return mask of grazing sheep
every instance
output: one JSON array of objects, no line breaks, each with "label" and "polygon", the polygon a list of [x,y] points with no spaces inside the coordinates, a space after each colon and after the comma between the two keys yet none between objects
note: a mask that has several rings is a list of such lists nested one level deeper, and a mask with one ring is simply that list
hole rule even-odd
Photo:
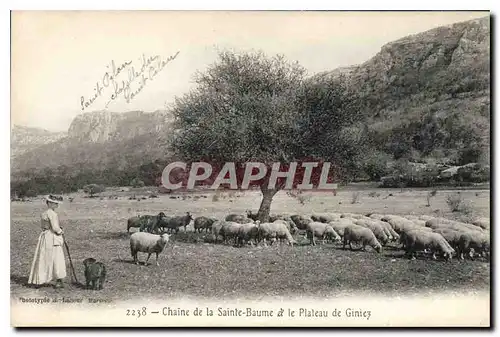
[{"label": "grazing sheep", "polygon": [[405,215],[404,218],[405,218],[412,221],[416,220],[420,220],[418,216],[414,215]]},{"label": "grazing sheep", "polygon": [[389,242],[389,236],[385,233],[384,228],[377,223],[373,222],[374,221],[361,219],[355,221],[354,224],[364,227],[368,228],[372,231],[379,242],[384,246]]},{"label": "grazing sheep", "polygon": [[84,269],[84,273],[86,281],[86,288],[96,290],[102,290],[106,277],[106,269],[105,265],[101,262],[97,262],[94,258],[88,258],[83,261]]},{"label": "grazing sheep", "polygon": [[252,240],[256,242],[258,237],[259,231],[259,229],[258,224],[252,223],[248,223],[244,224],[240,224],[242,225],[238,228],[237,238],[238,243],[237,244],[242,247],[245,243],[250,243],[253,247],[253,243]]},{"label": "grazing sheep", "polygon": [[282,219],[278,219],[274,221],[271,222],[275,223],[274,222],[278,223],[282,223],[285,225],[292,235],[296,233],[298,230],[294,223],[291,220],[290,222]]},{"label": "grazing sheep", "polygon": [[360,219],[365,218],[367,217],[363,214],[348,213],[344,213],[339,216],[342,218],[347,218]]},{"label": "grazing sheep", "polygon": [[218,219],[202,216],[198,217],[194,220],[194,232],[198,231],[200,234],[204,229],[207,232],[211,229],[213,224]]},{"label": "grazing sheep", "polygon": [[288,222],[289,223],[293,223],[292,219],[291,219],[290,215],[284,214],[271,214],[269,217],[269,222],[273,222],[277,220],[284,220]]},{"label": "grazing sheep", "polygon": [[342,239],[344,235],[344,231],[346,227],[354,224],[354,222],[348,219],[344,218],[341,218],[343,219],[333,221],[328,223]]},{"label": "grazing sheep", "polygon": [[399,234],[395,232],[391,225],[387,222],[379,220],[374,220],[375,222],[376,223],[380,225],[384,230],[384,231],[391,241],[399,241],[400,236],[399,235]]},{"label": "grazing sheep", "polygon": [[434,219],[435,217],[427,215],[420,215],[419,218],[421,220],[428,221]]},{"label": "grazing sheep", "polygon": [[334,214],[312,214],[310,218],[315,222],[317,222],[328,223],[332,221],[341,219],[341,216],[338,214],[332,213]]},{"label": "grazing sheep", "polygon": [[293,238],[290,232],[285,224],[281,222],[274,222],[272,223],[262,223],[258,225],[259,229],[259,236],[260,240],[264,240],[264,243],[266,242],[265,240],[269,239],[271,241],[271,245],[276,240],[286,239],[291,246],[297,242]]},{"label": "grazing sheep", "polygon": [[257,221],[258,217],[258,212],[255,212],[255,213],[250,210],[247,210],[246,212],[247,218],[249,218],[253,220],[253,221]]},{"label": "grazing sheep", "polygon": [[131,254],[136,264],[139,264],[138,256],[138,252],[149,253],[146,262],[145,261],[146,266],[150,257],[154,252],[156,255],[156,265],[159,266],[158,260],[158,256],[163,250],[165,246],[169,241],[170,235],[165,233],[161,235],[159,235],[143,232],[134,232],[130,237],[130,244]]},{"label": "grazing sheep", "polygon": [[465,232],[458,230],[457,230],[450,228],[437,228],[432,231],[441,234],[454,250],[455,250],[458,254],[460,250],[459,247],[459,242],[460,236]]},{"label": "grazing sheep", "polygon": [[460,259],[464,258],[463,254],[466,253],[472,258],[472,249],[477,253],[485,257],[489,256],[490,250],[490,237],[486,233],[474,232],[467,232],[461,234],[458,242]]},{"label": "grazing sheep", "polygon": [[219,234],[222,236],[224,244],[229,242],[229,240],[234,239],[234,243],[237,244],[237,237],[239,230],[239,228],[244,224],[242,224],[235,222],[229,222],[229,221],[223,223],[221,228],[220,229]]},{"label": "grazing sheep", "polygon": [[383,221],[389,222],[389,220],[394,219],[401,219],[408,220],[403,217],[398,215],[387,214],[385,215],[380,219]]},{"label": "grazing sheep", "polygon": [[414,222],[400,217],[390,217],[392,218],[388,218],[388,220],[382,220],[388,222],[392,227],[395,232],[401,235],[401,231],[402,232],[407,228],[411,228],[418,227]]},{"label": "grazing sheep", "polygon": [[490,219],[486,218],[478,218],[473,221],[472,224],[479,227],[483,229],[489,229],[490,227]]},{"label": "grazing sheep", "polygon": [[474,225],[442,218],[435,218],[437,219],[430,220],[426,222],[425,226],[433,229],[442,228],[452,228],[457,230],[470,231],[474,231],[484,233],[483,229],[479,227]]},{"label": "grazing sheep", "polygon": [[373,232],[368,228],[356,225],[351,225],[344,228],[343,247],[344,250],[348,243],[350,248],[353,251],[352,242],[361,243],[362,245],[362,250],[365,250],[367,245],[368,245],[375,249],[379,254],[382,250],[382,246],[376,238]]},{"label": "grazing sheep", "polygon": [[299,215],[293,215],[292,214],[291,219],[296,226],[299,230],[305,230],[307,229],[307,225],[313,221],[312,219],[304,217],[305,216]]},{"label": "grazing sheep", "polygon": [[425,227],[426,221],[418,219],[410,219],[410,221],[411,221],[418,226]]},{"label": "grazing sheep", "polygon": [[184,227],[184,231],[186,232],[187,230],[186,226],[187,227],[193,219],[192,215],[188,212],[183,216],[178,216],[172,217],[167,221],[166,226],[170,231],[170,232],[175,231],[175,233],[178,233],[180,227]]},{"label": "grazing sheep", "polygon": [[214,237],[214,242],[216,243],[218,242],[218,238],[222,227],[224,223],[225,222],[219,221],[215,221],[212,225],[211,229]]},{"label": "grazing sheep", "polygon": [[425,230],[418,229],[416,230],[406,232],[405,240],[406,250],[407,255],[412,259],[416,258],[416,252],[419,251],[430,250],[433,254],[433,259],[436,259],[436,253],[441,253],[446,260],[450,260],[455,252],[442,235],[438,233],[425,231]]},{"label": "grazing sheep", "polygon": [[365,215],[372,219],[377,220],[383,220],[381,219],[385,216],[384,215],[375,213],[373,213]]},{"label": "grazing sheep", "polygon": [[243,215],[239,214],[230,214],[226,216],[225,221],[232,222],[243,223],[243,222],[247,217]]},{"label": "grazing sheep", "polygon": [[320,222],[313,222],[307,225],[307,236],[310,240],[311,245],[316,246],[315,238],[319,238],[323,240],[329,239],[334,242],[340,242],[341,238],[330,225]]},{"label": "grazing sheep", "polygon": [[225,221],[232,222],[234,222],[242,224],[247,223],[251,223],[255,221],[250,218],[249,219],[246,215],[236,214],[228,214],[230,215],[226,216]]}]

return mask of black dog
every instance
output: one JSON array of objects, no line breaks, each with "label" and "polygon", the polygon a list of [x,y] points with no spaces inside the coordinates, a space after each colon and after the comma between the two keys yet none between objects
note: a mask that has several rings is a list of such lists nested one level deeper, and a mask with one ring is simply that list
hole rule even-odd
[{"label": "black dog", "polygon": [[95,290],[99,290],[103,289],[103,285],[105,281],[106,275],[106,268],[104,264],[100,262],[98,262],[93,258],[88,258],[83,261],[84,267],[84,272],[86,280],[86,286],[88,290],[91,284],[91,289]]}]

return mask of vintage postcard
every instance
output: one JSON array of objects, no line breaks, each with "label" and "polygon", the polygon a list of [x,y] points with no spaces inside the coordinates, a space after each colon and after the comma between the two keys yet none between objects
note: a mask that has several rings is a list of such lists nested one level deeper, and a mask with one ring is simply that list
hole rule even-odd
[{"label": "vintage postcard", "polygon": [[11,17],[11,173],[10,272],[11,326],[24,327],[490,327],[491,264],[490,251],[490,11],[452,12],[212,11],[13,11]]}]

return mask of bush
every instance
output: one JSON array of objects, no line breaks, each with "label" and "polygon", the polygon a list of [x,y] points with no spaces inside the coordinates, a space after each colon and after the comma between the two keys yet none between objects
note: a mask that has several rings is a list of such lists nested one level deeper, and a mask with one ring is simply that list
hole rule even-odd
[{"label": "bush", "polygon": [[390,173],[388,166],[388,162],[393,158],[384,152],[376,151],[365,159],[363,166],[363,169],[367,176],[373,181],[379,181],[381,177],[382,177]]},{"label": "bush", "polygon": [[101,193],[105,191],[105,187],[101,185],[95,184],[91,184],[84,186],[83,191],[88,194],[92,197],[96,194],[97,194]]},{"label": "bush", "polygon": [[143,181],[138,178],[134,178],[130,183],[130,186],[138,188],[136,187],[144,187],[145,185],[144,181]]},{"label": "bush", "polygon": [[446,201],[452,212],[457,212],[461,210],[463,205],[463,200],[462,196],[458,193],[454,194],[451,194],[447,195]]}]

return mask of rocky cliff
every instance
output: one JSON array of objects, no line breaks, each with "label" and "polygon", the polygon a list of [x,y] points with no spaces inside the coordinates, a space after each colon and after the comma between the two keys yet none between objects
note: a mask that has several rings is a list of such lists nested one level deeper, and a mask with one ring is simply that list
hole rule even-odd
[{"label": "rocky cliff", "polygon": [[72,122],[68,131],[68,137],[74,140],[85,142],[102,143],[112,141],[122,141],[150,133],[161,133],[170,123],[169,115],[162,111],[158,111],[151,113],[147,113],[140,111],[132,111],[124,113],[120,113],[105,111],[98,111],[81,114],[77,116]]}]

